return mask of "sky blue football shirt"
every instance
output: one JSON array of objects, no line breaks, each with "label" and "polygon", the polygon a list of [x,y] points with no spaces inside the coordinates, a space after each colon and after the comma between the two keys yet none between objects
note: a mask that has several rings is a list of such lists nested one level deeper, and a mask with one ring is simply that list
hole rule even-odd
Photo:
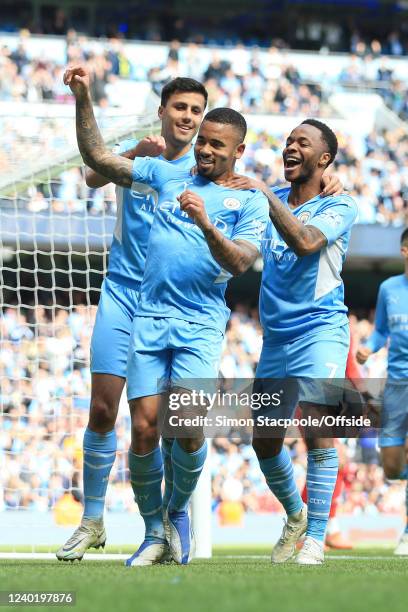
[{"label": "sky blue football shirt", "polygon": [[[155,205],[157,195],[154,189],[148,185],[135,181],[129,189],[116,186],[117,208],[117,218],[110,251],[108,270],[109,277],[116,282],[134,289],[138,288],[143,277],[147,248],[151,226],[153,221]],[[189,152],[176,160],[169,161],[160,156],[160,159],[174,167],[190,169],[195,163],[193,146]],[[137,145],[137,140],[126,140],[121,143],[116,151],[118,153],[124,152]]]},{"label": "sky blue football shirt", "polygon": [[384,346],[389,338],[390,342],[388,350],[388,376],[392,379],[408,378],[408,277],[404,274],[388,278],[380,286],[376,307],[375,328],[373,333],[367,342],[368,347],[375,352]]},{"label": "sky blue football shirt", "polygon": [[[340,274],[346,254],[350,236],[350,230],[357,216],[357,206],[350,196],[343,194],[339,196],[316,197],[296,208],[290,210],[302,223],[316,227],[327,237],[327,245],[318,252],[304,257],[299,257],[285,242],[271,221],[268,222],[262,246],[264,265],[260,297],[260,318],[264,333],[264,341],[275,344],[286,343],[319,330],[334,328],[347,324],[347,309],[344,303],[344,288]],[[288,208],[289,187],[272,190]]]},{"label": "sky blue football shirt", "polygon": [[153,158],[138,158],[133,163],[133,181],[147,183],[157,193],[156,200],[157,205],[148,245],[145,272],[141,287],[141,295],[136,316],[172,317],[215,327],[223,332],[230,312],[226,306],[224,297],[226,286],[231,274],[222,269],[212,255],[202,232],[180,207],[177,196],[187,189],[195,192],[203,198],[210,221],[230,240],[245,240],[260,249],[262,235],[268,218],[268,205],[266,197],[258,190],[239,191],[226,188],[198,175],[192,176],[190,172]]}]

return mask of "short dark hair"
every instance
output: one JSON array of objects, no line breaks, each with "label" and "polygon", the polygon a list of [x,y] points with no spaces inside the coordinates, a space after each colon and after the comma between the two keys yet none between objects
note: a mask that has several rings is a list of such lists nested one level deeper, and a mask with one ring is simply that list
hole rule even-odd
[{"label": "short dark hair", "polygon": [[408,226],[402,233],[400,241],[401,245],[403,245],[406,243],[407,243],[406,246],[408,246]]},{"label": "short dark hair", "polygon": [[320,121],[315,119],[307,119],[301,123],[310,125],[320,130],[323,139],[327,145],[330,156],[330,160],[327,165],[327,166],[331,164],[334,160],[337,154],[338,148],[338,141],[336,136],[334,132],[327,125]]},{"label": "short dark hair", "polygon": [[224,107],[219,107],[221,108],[216,108],[208,112],[205,116],[203,121],[208,121],[216,123],[231,125],[235,127],[240,136],[241,142],[243,142],[245,138],[247,131],[247,124],[245,119],[242,114],[230,108]]},{"label": "short dark hair", "polygon": [[194,93],[201,94],[205,101],[205,106],[207,105],[208,93],[204,85],[195,79],[183,77],[177,77],[164,86],[161,92],[161,105],[165,106],[172,95],[176,93]]}]

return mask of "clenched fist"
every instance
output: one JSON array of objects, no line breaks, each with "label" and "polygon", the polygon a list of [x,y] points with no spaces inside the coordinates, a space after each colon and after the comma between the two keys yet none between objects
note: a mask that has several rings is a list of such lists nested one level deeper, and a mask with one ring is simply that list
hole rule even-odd
[{"label": "clenched fist", "polygon": [[69,86],[76,99],[83,97],[88,97],[90,94],[89,88],[90,86],[90,82],[89,71],[85,66],[81,65],[73,65],[66,69],[64,73],[63,80],[64,84]]},{"label": "clenched fist", "polygon": [[211,225],[211,223],[206,210],[204,200],[194,192],[186,190],[177,198],[180,203],[180,208],[187,213],[190,218],[194,220],[195,224],[203,230],[208,229]]},{"label": "clenched fist", "polygon": [[143,157],[156,157],[163,153],[166,148],[166,144],[165,140],[163,136],[155,135],[149,135],[139,141],[137,148],[138,156]]}]

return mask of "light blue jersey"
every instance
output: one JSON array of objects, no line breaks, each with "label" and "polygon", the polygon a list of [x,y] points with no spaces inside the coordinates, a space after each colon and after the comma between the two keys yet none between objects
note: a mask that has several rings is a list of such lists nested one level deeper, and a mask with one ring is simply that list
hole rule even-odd
[{"label": "light blue jersey", "polygon": [[[108,271],[109,278],[117,283],[134,289],[138,288],[143,277],[145,261],[150,230],[153,220],[155,204],[155,192],[150,186],[135,181],[129,189],[116,186],[117,210],[117,219],[110,251]],[[166,163],[176,167],[190,169],[195,163],[193,146],[189,152],[176,160],[168,161],[161,157]],[[119,154],[136,146],[138,140],[126,140],[121,143],[115,152]]]},{"label": "light blue jersey", "polygon": [[404,274],[388,278],[380,286],[376,307],[375,330],[366,344],[374,353],[384,346],[390,337],[390,342],[388,352],[388,378],[393,379],[408,379],[408,277]]},{"label": "light blue jersey", "polygon": [[[154,215],[155,193],[148,185],[134,183],[131,190],[117,187],[117,201],[118,205],[117,220],[109,258],[108,276],[102,284],[100,299],[91,342],[91,372],[109,374],[125,378],[127,370],[127,358],[133,320],[138,306],[140,282],[143,276],[149,235]],[[176,160],[162,162],[171,166],[191,168],[195,164],[193,147],[187,154]],[[129,140],[122,143],[115,152],[120,153],[128,150],[137,144],[137,140]]]},{"label": "light blue jersey", "polygon": [[182,170],[158,159],[140,158],[134,161],[133,178],[136,183],[146,183],[157,192],[157,206],[149,239],[145,271],[141,287],[140,300],[136,316],[166,317],[195,322],[216,328],[223,332],[230,313],[224,298],[227,282],[231,275],[222,268],[213,257],[202,232],[181,208],[176,197],[188,188],[203,198],[210,221],[230,240],[245,240],[260,249],[262,235],[268,218],[268,205],[265,196],[257,190],[238,191],[226,188],[198,175],[193,177],[189,171]]},{"label": "light blue jersey", "polygon": [[[316,226],[326,237],[328,245],[318,252],[301,258],[285,243],[272,222],[268,223],[262,247],[264,262],[260,299],[260,318],[264,333],[264,342],[268,344],[283,344],[313,333],[341,327],[348,324],[346,307],[344,303],[344,286],[340,275],[348,246],[351,227],[357,218],[357,206],[350,196],[344,194],[335,197],[329,196],[323,198],[319,195],[291,211],[304,224]],[[290,187],[274,189],[274,192],[287,207]]]}]

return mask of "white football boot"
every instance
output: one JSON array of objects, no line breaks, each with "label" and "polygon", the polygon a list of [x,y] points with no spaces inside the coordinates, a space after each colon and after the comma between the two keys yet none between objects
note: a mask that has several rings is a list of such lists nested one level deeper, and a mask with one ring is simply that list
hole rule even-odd
[{"label": "white football boot", "polygon": [[195,552],[195,540],[188,511],[182,511],[178,512],[172,512],[168,513],[166,518],[167,522],[167,528],[169,536],[169,542],[172,559],[177,563],[183,565],[187,565],[193,557]]},{"label": "white football boot", "polygon": [[125,566],[129,567],[146,566],[168,563],[171,559],[170,551],[168,542],[165,540],[162,541],[145,539],[139,548],[130,558],[125,561]]},{"label": "white football boot", "polygon": [[408,556],[408,533],[404,532],[402,535],[398,544],[394,551],[394,555],[401,556]]},{"label": "white football boot", "polygon": [[283,563],[289,560],[294,556],[296,549],[296,544],[306,531],[307,527],[307,507],[305,504],[301,511],[295,515],[289,516],[286,521],[280,538],[272,551],[271,559],[272,563]]},{"label": "white football boot", "polygon": [[106,538],[106,534],[103,522],[103,518],[95,520],[91,519],[83,518],[80,525],[64,545],[56,552],[56,556],[59,560],[70,561],[81,560],[88,549],[93,548],[97,549],[105,546]]},{"label": "white football boot", "polygon": [[313,538],[307,535],[304,541],[303,546],[296,558],[296,563],[302,565],[319,565],[323,564],[324,560],[324,544]]}]

